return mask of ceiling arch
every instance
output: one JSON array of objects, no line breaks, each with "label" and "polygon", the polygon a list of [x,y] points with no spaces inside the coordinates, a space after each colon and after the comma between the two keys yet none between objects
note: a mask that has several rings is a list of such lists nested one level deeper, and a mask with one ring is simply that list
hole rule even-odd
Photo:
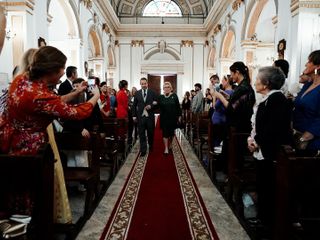
[{"label": "ceiling arch", "polygon": [[[145,7],[151,0],[119,0],[117,6],[115,10],[118,16],[142,16],[142,13]],[[188,15],[186,14],[196,15],[200,14],[206,16],[207,16],[208,10],[208,0],[171,0],[173,1],[180,7],[182,14]]]}]

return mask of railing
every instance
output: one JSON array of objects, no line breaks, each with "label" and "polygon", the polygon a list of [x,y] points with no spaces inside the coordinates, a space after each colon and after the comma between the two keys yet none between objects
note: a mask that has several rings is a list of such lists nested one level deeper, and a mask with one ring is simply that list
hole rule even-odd
[{"label": "railing", "polygon": [[143,16],[129,16],[119,15],[119,21],[124,24],[203,24],[206,17],[202,14],[198,14],[200,15],[187,15],[172,17],[173,16],[167,17]]}]

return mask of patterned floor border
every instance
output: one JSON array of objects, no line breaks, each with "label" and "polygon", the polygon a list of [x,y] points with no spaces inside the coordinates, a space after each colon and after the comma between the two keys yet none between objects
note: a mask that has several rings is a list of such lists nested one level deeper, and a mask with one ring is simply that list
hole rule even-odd
[{"label": "patterned floor border", "polygon": [[116,211],[114,215],[110,224],[109,229],[105,237],[101,239],[108,240],[122,240],[126,239],[133,213],[139,191],[145,168],[148,155],[143,156],[145,157],[139,157],[136,162],[133,170],[128,181],[125,189],[120,200]]},{"label": "patterned floor border", "polygon": [[209,239],[207,240],[219,239],[212,232],[206,217],[201,203],[199,198],[199,194],[196,189],[195,185],[189,170],[186,162],[185,157],[179,145],[178,141],[175,136],[173,143],[173,149],[174,159],[179,180],[185,208],[188,219],[191,234],[193,239]]}]

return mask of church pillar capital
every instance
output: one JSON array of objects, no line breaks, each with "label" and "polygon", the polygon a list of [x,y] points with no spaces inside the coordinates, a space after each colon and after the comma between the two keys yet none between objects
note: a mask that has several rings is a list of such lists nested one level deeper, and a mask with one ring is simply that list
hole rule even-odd
[{"label": "church pillar capital", "polygon": [[181,43],[181,47],[193,47],[194,43],[192,40],[182,40]]},{"label": "church pillar capital", "polygon": [[292,16],[294,16],[298,14],[301,10],[302,9],[308,9],[307,12],[308,10],[312,11],[314,10],[319,11],[320,5],[320,1],[315,0],[311,1],[301,0],[291,0],[290,9],[291,7],[291,12]]},{"label": "church pillar capital", "polygon": [[144,45],[144,40],[131,40],[131,47],[143,47]]}]

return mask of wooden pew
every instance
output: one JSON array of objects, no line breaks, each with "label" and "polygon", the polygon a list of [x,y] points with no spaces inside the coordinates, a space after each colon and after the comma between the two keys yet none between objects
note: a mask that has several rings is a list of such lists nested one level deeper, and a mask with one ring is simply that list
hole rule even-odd
[{"label": "wooden pew", "polygon": [[235,210],[239,217],[243,217],[243,213],[242,194],[245,191],[250,191],[255,189],[256,177],[255,163],[252,155],[249,151],[247,145],[247,139],[250,133],[242,133],[236,132],[235,128],[231,127],[229,130],[227,146],[228,151],[227,155],[228,173],[228,182],[227,197],[227,201],[233,205],[234,203]]},{"label": "wooden pew", "polygon": [[66,182],[73,182],[75,181],[80,182],[86,186],[87,190],[85,205],[84,215],[83,216],[84,220],[89,218],[93,210],[93,202],[99,198],[100,170],[101,137],[100,134],[91,132],[90,134],[90,138],[83,137],[79,134],[63,132],[64,133],[55,133],[55,137],[58,148],[60,152],[60,157],[64,156],[63,150],[87,150],[91,155],[91,160],[89,156],[89,166],[90,167],[68,167],[64,166],[64,174]]},{"label": "wooden pew", "polygon": [[[28,239],[49,239],[47,240],[53,239],[53,209],[54,175],[54,159],[52,150],[49,144],[45,144],[35,156],[13,156],[4,154],[0,154],[0,211],[6,211],[7,202],[5,201],[12,192],[20,193],[18,191],[29,191],[33,194],[34,208],[32,215],[32,220],[28,227]],[[8,212],[9,216],[15,212]]]},{"label": "wooden pew", "polygon": [[[317,229],[311,229],[311,232],[315,231],[318,234],[320,223],[320,205],[319,198],[316,198],[320,188],[320,176],[319,172],[320,166],[320,156],[314,157],[299,156],[291,146],[282,146],[281,150],[278,155],[276,163],[276,198],[274,239],[288,240],[292,238],[293,231],[292,223],[297,221],[301,222],[303,228],[305,228],[308,223],[314,222]],[[311,209],[313,215],[301,213],[298,219],[293,219],[292,215],[296,210],[299,205],[302,209],[306,208]],[[317,239],[318,237],[312,239]]]},{"label": "wooden pew", "polygon": [[124,143],[123,141],[119,141],[120,138],[118,134],[119,123],[118,119],[114,118],[106,119],[104,121],[104,131],[105,137],[103,145],[102,160],[103,164],[106,164],[110,166],[112,170],[112,174],[111,178],[112,180],[115,176],[121,164],[121,157],[117,156],[122,154],[120,152],[118,155],[118,150],[123,150],[124,146],[122,144],[121,148],[119,145]]}]

